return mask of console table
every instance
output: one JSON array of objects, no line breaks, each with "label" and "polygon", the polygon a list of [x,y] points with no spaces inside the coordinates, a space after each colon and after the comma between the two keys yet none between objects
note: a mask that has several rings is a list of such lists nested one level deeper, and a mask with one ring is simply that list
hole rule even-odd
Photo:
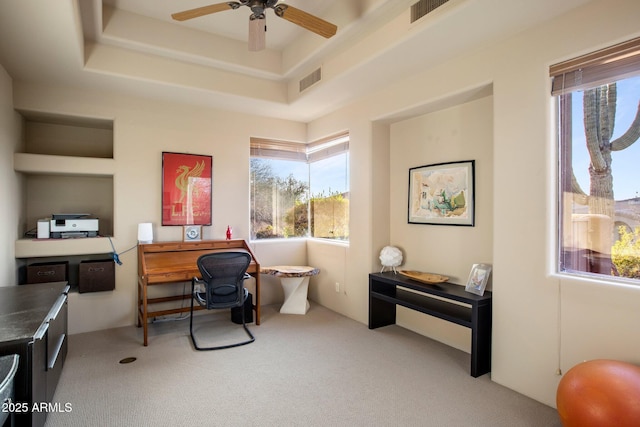
[{"label": "console table", "polygon": [[427,284],[404,277],[393,272],[369,273],[369,330],[396,323],[396,305],[400,305],[471,329],[471,364],[470,373],[474,378],[490,372],[491,366],[492,295],[490,291],[485,291],[483,296],[468,293],[463,286],[450,283]]},{"label": "console table", "polygon": [[159,316],[189,312],[189,306],[151,311],[148,307],[152,304],[163,303],[191,298],[191,294],[152,298],[148,298],[148,287],[151,286],[191,281],[193,277],[201,277],[197,264],[197,259],[202,255],[213,252],[240,250],[246,251],[251,255],[252,259],[247,272],[255,278],[256,303],[252,307],[256,314],[256,325],[260,325],[260,265],[246,241],[241,239],[233,240],[212,240],[177,242],[163,242],[138,245],[138,296],[137,300],[138,310],[138,327],[143,326],[143,345],[148,346],[148,319]]}]

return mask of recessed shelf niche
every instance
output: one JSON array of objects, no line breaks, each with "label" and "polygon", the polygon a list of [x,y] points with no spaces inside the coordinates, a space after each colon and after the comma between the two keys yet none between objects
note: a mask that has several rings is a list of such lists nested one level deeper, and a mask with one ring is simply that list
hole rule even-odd
[{"label": "recessed shelf niche", "polygon": [[[35,236],[31,232],[36,229],[38,219],[47,218],[56,213],[89,213],[99,218],[99,235],[104,236],[113,236],[114,196],[113,179],[115,168],[113,153],[113,120],[75,117],[19,111],[23,118],[23,132],[24,138],[23,151],[14,154],[14,169],[24,175],[24,200],[25,212],[23,232],[24,239],[16,243],[16,257],[26,257],[39,256],[39,244],[43,241],[32,241]],[[72,252],[84,253],[82,247],[86,246],[87,253],[94,253],[93,247],[97,244],[92,237],[72,243],[49,241],[42,245],[42,256],[50,256],[51,246],[59,246],[62,251],[71,245],[75,248]]]}]

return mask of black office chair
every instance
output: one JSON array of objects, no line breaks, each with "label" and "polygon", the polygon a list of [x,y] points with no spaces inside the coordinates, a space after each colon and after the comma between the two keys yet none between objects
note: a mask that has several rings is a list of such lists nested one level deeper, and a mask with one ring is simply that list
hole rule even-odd
[{"label": "black office chair", "polygon": [[[234,251],[230,252],[216,252],[203,255],[198,258],[197,264],[203,279],[193,278],[192,283],[192,292],[190,316],[190,335],[196,350],[214,350],[235,347],[248,344],[255,341],[254,337],[246,326],[244,304],[248,296],[248,291],[243,285],[244,280],[250,276],[246,272],[251,260],[251,255],[244,251]],[[207,310],[214,309],[224,309],[240,307],[242,314],[242,325],[250,339],[245,341],[232,344],[209,347],[199,347],[193,332],[193,321],[194,301]],[[204,291],[196,289],[196,284],[204,285]]]}]

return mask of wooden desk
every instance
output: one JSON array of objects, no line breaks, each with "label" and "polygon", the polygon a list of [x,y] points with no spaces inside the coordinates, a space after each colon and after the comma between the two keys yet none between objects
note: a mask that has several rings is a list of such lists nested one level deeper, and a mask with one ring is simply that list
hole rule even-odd
[{"label": "wooden desk", "polygon": [[[154,298],[148,298],[148,286],[185,282],[190,282],[194,276],[201,277],[197,265],[198,256],[209,253],[230,250],[246,250],[253,258],[246,272],[255,277],[255,303],[253,307],[256,314],[256,325],[260,325],[260,264],[245,240],[236,239],[234,240],[219,240],[180,242],[163,242],[138,245],[138,327],[142,326],[144,330],[144,346],[148,346],[148,319],[154,317],[185,312],[189,312],[189,306],[153,311],[149,311],[149,304],[170,302],[191,298],[191,294]],[[198,306],[193,309],[203,309]]]}]

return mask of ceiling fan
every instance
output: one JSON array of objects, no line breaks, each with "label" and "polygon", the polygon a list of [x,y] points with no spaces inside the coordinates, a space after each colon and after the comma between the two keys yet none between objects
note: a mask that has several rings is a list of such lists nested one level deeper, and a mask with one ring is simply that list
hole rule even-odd
[{"label": "ceiling fan", "polygon": [[313,15],[289,5],[282,3],[278,3],[279,0],[238,0],[214,4],[184,11],[172,14],[172,18],[179,21],[183,21],[227,10],[233,10],[237,9],[241,6],[248,6],[252,11],[249,21],[249,51],[259,51],[265,48],[266,18],[265,13],[266,9],[272,8],[277,16],[324,37],[329,38],[336,34],[337,30],[337,26]]}]

